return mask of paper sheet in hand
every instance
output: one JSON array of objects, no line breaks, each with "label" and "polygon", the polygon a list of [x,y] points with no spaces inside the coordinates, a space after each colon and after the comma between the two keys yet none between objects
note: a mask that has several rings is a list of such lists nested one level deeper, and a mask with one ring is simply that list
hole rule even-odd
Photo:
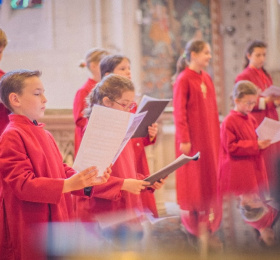
[{"label": "paper sheet in hand", "polygon": [[115,161],[145,116],[146,113],[136,114],[131,113],[109,108],[102,106],[94,105],[90,118],[74,163],[73,168],[78,171],[81,171],[91,166],[97,166],[99,172],[99,176],[103,174],[103,173],[110,164],[115,162]]},{"label": "paper sheet in hand", "polygon": [[271,140],[271,143],[274,143],[280,141],[280,122],[276,120],[275,120],[265,117],[263,121],[261,123],[256,130],[259,140]]},{"label": "paper sheet in hand", "polygon": [[275,96],[280,96],[280,87],[272,85],[266,89],[262,92],[261,91],[260,95],[265,97],[274,95]]},{"label": "paper sheet in hand", "polygon": [[148,126],[149,126],[156,122],[159,117],[167,105],[171,100],[172,99],[159,99],[150,97],[146,95],[144,95],[141,100],[136,113],[140,113],[146,111],[147,111],[147,114],[144,119],[139,126],[132,137],[132,138],[141,137],[146,137],[148,134]]},{"label": "paper sheet in hand", "polygon": [[173,172],[178,168],[192,160],[198,160],[200,156],[200,152],[199,152],[192,157],[187,156],[183,154],[181,155],[175,160],[171,163],[160,170],[159,171],[144,179],[145,181],[149,181],[152,184],[154,184],[154,182],[158,181],[161,179],[163,179]]}]

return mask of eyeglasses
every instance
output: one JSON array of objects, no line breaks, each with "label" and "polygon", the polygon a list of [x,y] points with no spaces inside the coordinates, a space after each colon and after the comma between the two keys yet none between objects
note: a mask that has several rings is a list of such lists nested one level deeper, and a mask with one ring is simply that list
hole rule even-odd
[{"label": "eyeglasses", "polygon": [[243,104],[249,106],[255,106],[256,104],[256,102],[251,102],[247,101],[249,102],[243,101],[242,102]]},{"label": "eyeglasses", "polygon": [[136,102],[131,102],[127,104],[122,104],[118,102],[115,100],[113,100],[114,102],[121,106],[126,110],[128,109],[131,110],[137,106]]}]

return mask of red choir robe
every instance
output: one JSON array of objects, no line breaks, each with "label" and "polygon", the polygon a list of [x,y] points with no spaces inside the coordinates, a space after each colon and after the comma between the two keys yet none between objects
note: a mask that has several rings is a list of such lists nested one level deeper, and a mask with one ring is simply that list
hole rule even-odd
[{"label": "red choir robe", "polygon": [[[277,175],[276,160],[278,160],[280,155],[280,143],[276,143],[269,146],[263,153],[264,158],[267,171],[268,181],[273,194],[275,189],[278,189],[278,187],[274,187],[275,183],[277,183]],[[248,66],[236,77],[235,82],[242,80],[248,80],[252,82],[262,91],[263,91],[271,85],[273,84],[271,76],[269,74],[265,73],[263,69],[259,69],[253,68]],[[278,115],[275,104],[272,102],[267,102],[265,111],[258,108],[259,105],[258,102],[251,113],[256,118],[258,125],[262,122],[265,116],[266,117],[276,120],[279,120]]]},{"label": "red choir robe", "polygon": [[141,174],[136,172],[135,164],[134,159],[134,151],[131,140],[130,140],[125,147],[112,167],[112,172],[110,177],[107,182],[107,183],[100,185],[94,187],[94,192],[92,198],[84,198],[76,197],[76,212],[77,218],[83,221],[93,221],[97,220],[95,215],[107,213],[122,212],[125,214],[125,212],[130,212],[134,210],[137,212],[142,212],[143,208],[140,195],[133,194],[129,192],[121,190],[124,180],[129,178],[138,179],[144,179],[145,176]]},{"label": "red choir robe", "polygon": [[221,142],[219,164],[219,181],[222,194],[232,194],[239,195],[249,193],[255,193],[260,194],[267,193],[269,189],[266,170],[263,157],[262,152],[258,147],[257,136],[255,130],[257,126],[257,123],[255,119],[251,114],[245,115],[239,112],[232,110],[222,123],[221,128]]},{"label": "red choir robe", "polygon": [[87,106],[86,102],[86,98],[97,83],[96,81],[90,78],[89,78],[85,84],[78,90],[75,96],[73,106],[73,113],[75,124],[75,151],[75,155],[77,154],[83,135],[83,133],[84,129],[87,124],[87,118],[84,117],[84,110]]},{"label": "red choir robe", "polygon": [[[7,125],[8,125],[9,121],[8,116],[10,112],[1,102],[0,100],[0,135],[1,135]],[[0,70],[0,80],[1,78],[5,73],[4,71]],[[1,191],[0,189],[0,193],[1,195]],[[0,188],[1,190],[1,185]]]},{"label": "red choir robe", "polygon": [[[218,198],[217,191],[218,152],[220,139],[219,134],[219,120],[216,100],[215,89],[210,76],[205,72],[198,73],[187,68],[180,73],[174,85],[173,95],[174,117],[174,121],[176,129],[175,140],[176,138],[176,156],[182,155],[179,148],[180,143],[191,142],[191,150],[189,155],[192,156],[200,151],[200,159],[196,161],[192,161],[181,167],[176,172],[176,180],[177,200],[181,209],[191,212],[203,212],[206,218],[215,215],[215,221],[219,222],[221,218],[221,210]],[[190,221],[190,223],[197,223],[197,221]],[[189,226],[184,223],[186,228]],[[190,216],[195,215],[191,213]]]},{"label": "red choir robe", "polygon": [[[0,136],[8,124],[9,123],[9,119],[8,116],[10,112],[0,101]],[[1,209],[2,195],[2,188],[1,179],[0,181],[0,207]],[[0,69],[0,79],[6,73]]]},{"label": "red choir robe", "polygon": [[[1,180],[3,184],[3,199],[0,211],[0,251],[1,259],[7,259],[11,260],[18,259],[45,259],[46,257],[43,253],[35,250],[41,246],[37,243],[41,237],[43,240],[48,234],[39,229],[39,224],[50,222],[58,222],[71,220],[73,216],[72,202],[70,193],[62,193],[65,178],[69,177],[75,173],[74,170],[63,163],[62,157],[52,135],[43,128],[43,124],[35,125],[25,116],[12,114],[9,116],[10,122],[0,138],[0,166]],[[75,194],[84,195],[83,190],[74,192]],[[40,230],[39,237],[35,237],[37,236],[39,231]]]},{"label": "red choir robe", "polygon": [[[150,176],[150,173],[147,159],[145,151],[145,146],[147,146],[155,143],[156,139],[155,137],[151,142],[149,136],[148,136],[144,138],[135,138],[131,139],[133,146],[134,150],[136,167],[136,171],[142,174],[146,177]],[[140,195],[141,195],[142,202],[144,210],[152,213],[154,217],[158,218],[158,214],[154,194],[154,189],[149,188],[144,190],[143,190]]]}]

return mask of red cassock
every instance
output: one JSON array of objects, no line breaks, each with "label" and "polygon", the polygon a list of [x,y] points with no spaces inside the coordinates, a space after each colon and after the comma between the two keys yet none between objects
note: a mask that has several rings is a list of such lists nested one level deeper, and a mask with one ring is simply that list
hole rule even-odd
[{"label": "red cassock", "polygon": [[[0,139],[0,166],[1,180],[3,184],[3,199],[0,211],[0,251],[1,259],[43,259],[46,257],[35,250],[39,245],[37,242],[47,234],[40,230],[38,225],[42,223],[68,221],[73,217],[73,213],[71,197],[70,193],[62,193],[65,178],[69,177],[75,173],[73,169],[64,164],[61,155],[53,137],[50,133],[43,129],[43,124],[35,125],[25,116],[13,114],[9,116],[10,122]],[[74,193],[84,195],[83,190]]]},{"label": "red cassock", "polygon": [[257,126],[257,123],[255,119],[251,114],[245,115],[239,112],[232,110],[222,123],[221,128],[221,143],[219,163],[219,181],[222,194],[232,193],[236,195],[251,193],[255,193],[260,194],[264,192],[268,192],[268,187],[267,174],[262,153],[258,147],[257,136],[255,130]]},{"label": "red cassock", "polygon": [[219,134],[219,120],[214,86],[209,75],[205,72],[198,73],[187,68],[180,73],[175,83],[173,95],[174,117],[174,121],[176,129],[176,156],[178,157],[181,153],[179,147],[180,143],[191,142],[191,150],[189,154],[191,156],[200,151],[200,159],[196,161],[192,161],[179,168],[176,173],[176,177],[177,199],[181,209],[191,211],[203,212],[208,215],[212,210],[219,220],[221,214],[220,207],[217,203],[217,187],[218,155],[220,139]]},{"label": "red cassock", "polygon": [[[8,125],[9,121],[8,116],[10,112],[0,101],[0,135],[1,135],[7,125]],[[4,71],[0,70],[0,80],[1,78],[5,73]],[[1,186],[0,188],[1,189]],[[1,194],[1,191],[0,192]]]},{"label": "red cassock", "polygon": [[[154,138],[151,142],[149,136],[148,136],[144,138],[135,138],[131,139],[133,145],[135,157],[136,169],[137,172],[142,174],[146,177],[150,176],[150,173],[147,159],[145,151],[145,146],[147,146],[155,143],[156,139]],[[154,195],[154,189],[146,189],[141,192],[141,197],[144,210],[153,213],[153,217],[158,217],[158,215],[155,198]]]},{"label": "red cassock", "polygon": [[[269,146],[263,153],[264,158],[267,171],[268,181],[272,190],[278,189],[278,187],[274,187],[275,183],[277,183],[277,175],[276,160],[278,160],[280,155],[280,143],[276,143]],[[237,76],[235,81],[237,82],[241,80],[248,80],[252,82],[262,91],[263,91],[271,85],[273,84],[270,74],[265,73],[263,69],[258,69],[250,67],[247,67]],[[259,110],[259,104],[256,105],[251,113],[256,118],[258,125],[262,122],[265,116],[266,117],[276,120],[279,120],[277,111],[276,107],[272,101],[266,103],[266,110]]]},{"label": "red cassock", "polygon": [[[0,136],[8,124],[9,123],[9,119],[8,116],[10,112],[0,101]],[[1,179],[0,181],[0,206],[1,208],[2,196],[2,188]],[[5,73],[4,71],[0,70],[0,80]]]},{"label": "red cassock", "polygon": [[86,98],[97,83],[97,82],[90,78],[89,78],[85,84],[78,90],[75,96],[73,106],[73,112],[75,124],[75,155],[77,154],[83,135],[85,126],[87,125],[87,120],[84,116],[84,109],[87,107],[86,102]]},{"label": "red cassock", "polygon": [[78,219],[85,221],[91,221],[95,220],[96,215],[99,214],[119,212],[130,212],[133,210],[142,212],[143,210],[141,199],[140,195],[133,194],[129,192],[121,190],[124,180],[129,178],[138,179],[144,179],[143,175],[136,172],[134,158],[134,152],[131,140],[130,140],[125,147],[112,167],[112,172],[110,177],[107,183],[100,185],[94,187],[94,192],[92,198],[84,198],[76,197],[76,211]]}]

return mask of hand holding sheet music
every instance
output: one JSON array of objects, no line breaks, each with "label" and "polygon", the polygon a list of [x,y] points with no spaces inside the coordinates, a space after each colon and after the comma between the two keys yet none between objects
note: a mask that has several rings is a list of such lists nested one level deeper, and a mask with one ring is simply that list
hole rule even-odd
[{"label": "hand holding sheet music", "polygon": [[135,114],[101,106],[95,105],[93,107],[91,115],[79,149],[73,167],[75,170],[80,171],[91,166],[97,166],[99,176],[103,174],[103,173],[110,164],[115,162],[115,161],[141,122],[145,116],[146,113]]},{"label": "hand holding sheet music", "polygon": [[178,168],[192,160],[198,160],[200,156],[200,152],[199,152],[192,157],[187,156],[183,154],[181,155],[175,160],[171,163],[155,173],[148,177],[143,180],[148,181],[152,184],[151,185],[160,180],[165,178],[170,174],[176,170]]},{"label": "hand holding sheet music", "polygon": [[148,134],[148,126],[150,126],[157,121],[157,120],[171,99],[159,99],[150,97],[146,95],[144,95],[141,100],[136,112],[137,113],[139,113],[147,111],[147,114],[137,129],[132,137],[132,138],[141,137],[146,137]]}]

